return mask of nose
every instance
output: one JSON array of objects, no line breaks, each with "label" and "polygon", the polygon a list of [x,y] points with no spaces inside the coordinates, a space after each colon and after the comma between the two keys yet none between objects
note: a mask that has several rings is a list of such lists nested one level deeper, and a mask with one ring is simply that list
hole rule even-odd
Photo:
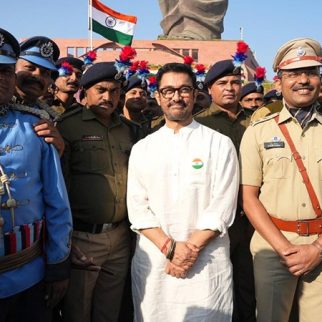
[{"label": "nose", "polygon": [[37,67],[32,71],[32,75],[37,76],[41,76],[42,72],[41,74],[41,71],[39,67]]},{"label": "nose", "polygon": [[309,82],[309,76],[306,72],[302,72],[299,77],[299,83],[304,84],[310,83]]},{"label": "nose", "polygon": [[181,96],[180,96],[178,88],[177,90],[176,88],[174,94],[172,98],[173,101],[177,101],[181,100]]},{"label": "nose", "polygon": [[103,94],[103,98],[105,101],[109,101],[110,99],[111,94],[110,93],[109,91],[105,91]]}]

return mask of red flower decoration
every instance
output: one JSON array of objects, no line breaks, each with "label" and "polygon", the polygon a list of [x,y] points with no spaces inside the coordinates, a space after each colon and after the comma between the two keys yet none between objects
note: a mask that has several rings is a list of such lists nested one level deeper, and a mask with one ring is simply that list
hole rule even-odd
[{"label": "red flower decoration", "polygon": [[247,51],[249,47],[245,42],[241,41],[240,40],[237,44],[237,53],[241,53],[245,54]]},{"label": "red flower decoration", "polygon": [[93,51],[89,51],[87,54],[87,58],[88,57],[92,60],[94,61],[95,60],[97,56],[96,51],[92,50]]},{"label": "red flower decoration", "polygon": [[73,67],[72,66],[69,62],[66,61],[61,64],[61,68],[64,68],[66,71],[71,72],[73,71]]},{"label": "red flower decoration", "polygon": [[139,61],[134,61],[129,69],[134,72],[136,72],[138,70],[140,63]]},{"label": "red flower decoration", "polygon": [[205,73],[205,69],[206,69],[205,65],[201,64],[197,64],[196,66],[195,64],[195,69],[196,69],[198,73]]},{"label": "red flower decoration", "polygon": [[266,69],[263,67],[258,66],[256,69],[255,76],[256,78],[260,79],[264,79],[266,75]]},{"label": "red flower decoration", "polygon": [[275,82],[279,79],[277,75],[276,74],[273,78],[274,83]]},{"label": "red flower decoration", "polygon": [[148,61],[140,61],[140,69],[148,69],[149,68],[148,65]]},{"label": "red flower decoration", "polygon": [[156,77],[155,76],[151,76],[149,79],[149,83],[151,84],[155,84],[156,82]]},{"label": "red flower decoration", "polygon": [[191,66],[194,61],[194,59],[190,56],[184,56],[184,64],[190,65]]},{"label": "red flower decoration", "polygon": [[130,46],[124,46],[119,57],[120,59],[120,61],[128,61],[134,58],[137,54],[135,50],[135,49]]}]

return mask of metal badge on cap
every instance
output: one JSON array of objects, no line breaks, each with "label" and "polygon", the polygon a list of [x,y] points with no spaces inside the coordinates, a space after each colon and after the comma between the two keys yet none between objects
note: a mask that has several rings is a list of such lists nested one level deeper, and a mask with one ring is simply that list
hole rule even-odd
[{"label": "metal badge on cap", "polygon": [[306,52],[303,48],[303,47],[300,46],[299,48],[298,46],[297,52],[297,56],[303,56],[307,53]]},{"label": "metal badge on cap", "polygon": [[40,52],[41,56],[45,57],[46,58],[47,58],[53,55],[54,50],[53,47],[53,43],[51,42],[45,42],[47,43],[43,43],[40,47]]}]

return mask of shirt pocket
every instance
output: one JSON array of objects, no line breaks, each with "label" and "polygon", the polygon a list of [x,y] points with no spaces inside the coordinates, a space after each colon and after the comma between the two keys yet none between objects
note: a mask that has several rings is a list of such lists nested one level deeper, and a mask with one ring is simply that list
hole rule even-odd
[{"label": "shirt pocket", "polygon": [[293,165],[293,158],[291,152],[283,149],[272,149],[265,152],[263,156],[264,168],[264,179],[279,179],[288,178],[291,176]]},{"label": "shirt pocket", "polygon": [[188,184],[195,187],[198,186],[206,186],[207,182],[210,178],[210,171],[211,159],[209,159],[205,161],[200,161],[202,160],[198,159],[192,161],[190,165],[187,165],[186,175],[186,179]]},{"label": "shirt pocket", "polygon": [[108,151],[105,142],[101,141],[77,141],[72,147],[71,165],[72,171],[77,171],[90,173],[91,172],[97,172],[106,169],[107,165],[107,161]]}]

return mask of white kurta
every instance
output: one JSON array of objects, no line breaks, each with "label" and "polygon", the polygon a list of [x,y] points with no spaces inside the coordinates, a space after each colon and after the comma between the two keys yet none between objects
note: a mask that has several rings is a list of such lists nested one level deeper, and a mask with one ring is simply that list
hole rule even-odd
[{"label": "white kurta", "polygon": [[135,313],[135,321],[154,322],[225,322],[231,321],[232,309],[232,273],[229,255],[229,240],[227,229],[233,221],[236,208],[239,180],[238,162],[234,146],[229,138],[194,121],[188,126],[183,128],[176,134],[166,126],[137,143],[132,150],[129,163],[128,190],[128,211],[133,230],[155,227],[159,227],[177,241],[185,241],[195,229],[209,229],[222,231],[221,236],[214,239],[202,250],[196,262],[185,279],[178,279],[165,273],[166,259],[157,247],[143,235],[139,235],[132,264],[132,282]]}]

